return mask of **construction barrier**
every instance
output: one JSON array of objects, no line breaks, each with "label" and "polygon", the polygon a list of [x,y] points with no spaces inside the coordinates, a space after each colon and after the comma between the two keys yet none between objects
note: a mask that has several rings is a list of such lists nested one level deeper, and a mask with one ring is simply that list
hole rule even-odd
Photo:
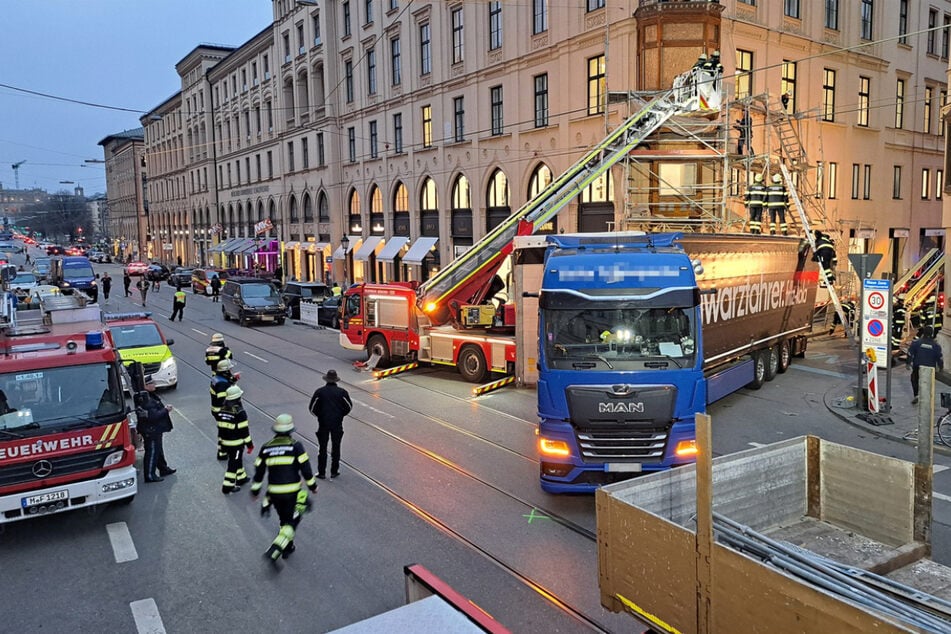
[{"label": "construction barrier", "polygon": [[413,362],[399,366],[398,366],[384,370],[377,370],[373,372],[373,376],[375,379],[379,379],[416,368],[418,367],[418,362]]},{"label": "construction barrier", "polygon": [[870,348],[866,352],[865,358],[866,362],[867,386],[867,408],[870,413],[877,413],[880,411],[879,406],[876,357],[874,349]]},{"label": "construction barrier", "polygon": [[515,376],[507,376],[495,381],[472,388],[472,396],[478,396],[502,387],[515,381]]}]

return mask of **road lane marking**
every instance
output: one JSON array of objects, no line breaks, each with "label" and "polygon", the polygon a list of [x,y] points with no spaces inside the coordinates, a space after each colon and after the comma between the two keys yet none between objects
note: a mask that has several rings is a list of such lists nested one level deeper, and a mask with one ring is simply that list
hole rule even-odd
[{"label": "road lane marking", "polygon": [[801,371],[839,378],[852,378],[853,375],[817,368],[802,365],[792,364],[789,368]]},{"label": "road lane marking", "polygon": [[354,402],[362,407],[362,409],[366,409],[389,418],[395,418],[392,414],[378,409],[371,406],[358,400]]},{"label": "road lane marking", "polygon": [[126,523],[125,522],[109,523],[106,527],[115,557],[116,563],[120,563],[137,560],[138,556],[137,552]]},{"label": "road lane marking", "polygon": [[943,465],[933,465],[933,473],[937,474],[938,473],[942,472],[949,469],[950,467]]},{"label": "road lane marking", "polygon": [[767,446],[767,445],[763,443],[754,442],[750,442],[747,444],[755,448],[761,448]]},{"label": "road lane marking", "polygon": [[266,363],[269,363],[269,361],[254,354],[246,351],[243,351],[244,353],[256,359]]},{"label": "road lane marking", "polygon": [[942,500],[942,501],[951,502],[951,496],[944,494],[933,492],[932,494],[934,498]]},{"label": "road lane marking", "polygon": [[206,333],[195,328],[191,328],[191,330],[203,336],[207,336],[207,333]]},{"label": "road lane marking", "polygon": [[165,634],[166,632],[156,604],[152,598],[130,602],[130,606],[136,625],[136,629],[139,634]]}]

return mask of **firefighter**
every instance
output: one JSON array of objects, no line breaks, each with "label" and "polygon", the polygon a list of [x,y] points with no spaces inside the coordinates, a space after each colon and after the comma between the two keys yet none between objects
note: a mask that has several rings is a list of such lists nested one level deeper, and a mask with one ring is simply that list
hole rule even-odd
[{"label": "firefighter", "polygon": [[[847,336],[853,326],[857,305],[855,297],[851,297],[841,304],[842,308],[842,312],[845,316],[846,322],[843,326]],[[842,323],[837,310],[834,317],[832,326],[829,331],[830,337],[834,332],[836,326]]]},{"label": "firefighter", "polygon": [[770,219],[770,234],[775,236],[777,222],[782,235],[788,235],[788,226],[786,222],[786,213],[789,202],[788,192],[782,182],[782,176],[779,174],[772,174],[772,184],[767,188],[766,195],[766,207],[769,213]]},{"label": "firefighter", "polygon": [[[227,390],[231,387],[236,384],[239,378],[239,373],[233,373],[234,363],[229,359],[224,359],[218,362],[215,374],[213,375],[210,383],[211,411],[213,418],[220,411],[225,402]],[[217,460],[223,460],[227,459],[227,455],[219,442],[217,452]]]},{"label": "firefighter", "polygon": [[249,453],[253,450],[253,443],[250,434],[247,414],[241,402],[243,391],[240,387],[233,385],[227,389],[225,402],[215,417],[217,422],[219,447],[227,454],[228,461],[222,487],[222,493],[226,495],[239,490],[241,486],[250,481],[243,465],[242,452],[246,447]]},{"label": "firefighter", "polygon": [[232,358],[232,352],[225,344],[223,335],[220,333],[215,333],[212,336],[210,345],[206,348],[205,361],[213,373],[216,369],[219,361]]},{"label": "firefighter", "polygon": [[702,53],[699,57],[697,61],[694,66],[695,69],[705,69],[708,63],[708,59],[706,54]]},{"label": "firefighter", "polygon": [[825,276],[826,283],[830,285],[834,284],[835,280],[835,267],[837,263],[837,257],[834,243],[829,235],[817,230],[814,232],[815,238],[815,259],[819,262]]},{"label": "firefighter", "polygon": [[906,323],[906,309],[904,303],[904,295],[899,295],[896,300],[893,310],[893,315],[891,331],[891,335],[892,347],[895,352],[898,352],[901,344]]},{"label": "firefighter", "polygon": [[937,290],[926,298],[919,310],[919,331],[917,336],[921,336],[921,330],[925,327],[932,327],[934,332],[940,331],[943,325],[943,317],[941,308],[937,304]]},{"label": "firefighter", "polygon": [[745,204],[749,217],[749,229],[751,234],[761,234],[762,214],[765,201],[766,188],[763,184],[763,175],[758,173],[754,177],[754,182],[747,189],[745,196]]},{"label": "firefighter", "polygon": [[260,492],[266,474],[269,479],[261,511],[262,515],[269,515],[271,505],[276,509],[280,523],[280,531],[264,555],[274,564],[280,558],[286,558],[296,549],[294,543],[295,531],[303,514],[310,506],[306,491],[301,488],[301,478],[312,493],[316,493],[318,486],[307,454],[302,444],[291,437],[294,427],[292,415],[282,414],[276,418],[272,428],[276,435],[262,446],[255,462],[255,471],[250,493],[255,498]]}]

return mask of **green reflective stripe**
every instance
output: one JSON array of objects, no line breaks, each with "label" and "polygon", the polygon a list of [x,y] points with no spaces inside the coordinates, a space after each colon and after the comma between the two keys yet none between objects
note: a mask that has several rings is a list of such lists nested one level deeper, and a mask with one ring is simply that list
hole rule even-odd
[{"label": "green reflective stripe", "polygon": [[260,491],[262,487],[263,482],[254,482],[251,487],[251,491],[256,493]]},{"label": "green reflective stripe", "polygon": [[239,422],[236,426],[236,428],[240,429],[244,429],[249,428],[249,424],[247,420]]},{"label": "green reflective stripe", "polygon": [[311,477],[310,480],[306,481],[306,484],[308,487],[312,487],[316,485],[316,477]]},{"label": "green reflective stripe", "polygon": [[300,489],[300,481],[288,484],[269,484],[267,490],[269,494],[289,494],[298,492]]},{"label": "green reflective stripe", "polygon": [[220,421],[217,425],[219,429],[224,429],[233,430],[237,428],[237,424]]},{"label": "green reflective stripe", "polygon": [[222,439],[219,443],[223,446],[231,447],[242,446],[246,443],[246,439],[226,440]]},{"label": "green reflective stripe", "polygon": [[301,464],[310,461],[306,452],[303,452],[298,456],[297,461]]},{"label": "green reflective stripe", "polygon": [[259,456],[255,459],[254,464],[255,468],[259,468],[262,465],[263,461],[259,454]]},{"label": "green reflective stripe", "polygon": [[268,467],[274,466],[287,465],[292,465],[294,461],[294,456],[276,456],[274,457],[268,457],[266,460]]}]

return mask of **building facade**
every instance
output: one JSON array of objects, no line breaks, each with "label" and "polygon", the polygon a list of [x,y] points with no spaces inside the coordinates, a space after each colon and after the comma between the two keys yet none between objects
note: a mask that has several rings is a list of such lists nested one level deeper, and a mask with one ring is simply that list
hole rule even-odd
[{"label": "building facade", "polygon": [[[945,246],[940,204],[944,189],[942,106],[947,94],[948,38],[951,4],[945,0],[929,5],[903,0],[825,0],[822,11],[808,10],[800,0],[725,1],[587,0],[575,3],[423,2],[372,0],[303,3],[273,0],[273,22],[239,48],[199,45],[176,66],[182,90],[143,117],[153,249],[171,261],[274,270],[302,279],[361,281],[422,280],[465,249],[540,191],[632,112],[628,92],[656,88],[719,42],[730,108],[752,108],[758,124],[765,126],[765,111],[787,94],[786,109],[811,164],[807,173],[825,208],[824,228],[841,235],[839,249],[887,254],[878,272],[900,275],[930,246]],[[632,181],[628,164],[585,188],[545,231],[599,231],[626,228]],[[724,215],[743,216],[741,170],[723,168]],[[682,179],[703,178],[704,168],[674,156],[658,159],[674,163]],[[752,145],[766,148],[768,130],[754,127]]]},{"label": "building facade", "polygon": [[145,159],[144,130],[139,128],[121,132],[104,137],[98,144],[103,147],[106,178],[108,214],[108,235],[112,242],[113,250],[112,255],[126,259],[130,258],[137,259],[150,257],[148,234],[142,197],[143,164]]}]

